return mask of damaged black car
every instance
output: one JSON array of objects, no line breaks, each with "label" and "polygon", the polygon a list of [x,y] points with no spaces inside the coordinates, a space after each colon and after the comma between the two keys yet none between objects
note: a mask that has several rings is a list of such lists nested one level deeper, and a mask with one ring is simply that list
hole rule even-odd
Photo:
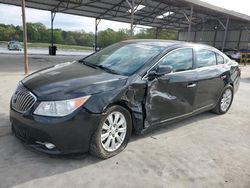
[{"label": "damaged black car", "polygon": [[26,77],[19,83],[10,101],[10,119],[13,131],[18,138],[37,150],[51,154],[58,154],[90,152],[91,154],[101,158],[109,158],[119,153],[126,147],[132,132],[140,134],[159,126],[168,124],[196,114],[210,110],[218,114],[223,114],[228,111],[232,103],[234,95],[238,88],[240,79],[240,70],[237,62],[231,60],[220,51],[210,46],[176,41],[152,40],[128,40],[110,46],[80,60],[61,64],[38,71]]}]

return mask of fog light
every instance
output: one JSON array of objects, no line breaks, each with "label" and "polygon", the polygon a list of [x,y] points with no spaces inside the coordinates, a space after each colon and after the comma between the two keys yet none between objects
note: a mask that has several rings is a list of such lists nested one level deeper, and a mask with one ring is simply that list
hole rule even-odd
[{"label": "fog light", "polygon": [[55,145],[51,143],[45,142],[36,141],[37,144],[44,145],[46,148],[51,150],[52,149],[56,147]]},{"label": "fog light", "polygon": [[45,147],[49,149],[51,149],[55,148],[55,145],[51,143],[44,143]]}]

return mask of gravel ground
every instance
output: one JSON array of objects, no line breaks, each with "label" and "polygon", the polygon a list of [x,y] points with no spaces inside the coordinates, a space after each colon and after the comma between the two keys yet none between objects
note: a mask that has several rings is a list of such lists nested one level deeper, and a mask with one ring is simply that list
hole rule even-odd
[{"label": "gravel ground", "polygon": [[[0,55],[0,159],[0,188],[16,187],[20,188],[39,187],[124,187],[162,187],[166,188],[177,187],[188,187],[192,188],[197,187],[210,187],[250,188],[250,182],[250,107],[250,66],[242,67],[242,79],[239,91],[235,96],[234,102],[230,110],[227,114],[220,116],[207,112],[174,124],[160,128],[146,135],[138,136],[133,136],[128,146],[122,153],[108,160],[100,160],[88,155],[75,155],[59,157],[51,156],[35,152],[25,146],[10,133],[10,124],[8,118],[9,100],[18,80],[24,77],[22,65],[22,57],[17,55]],[[61,62],[74,60],[81,58],[77,56],[52,57],[35,55],[29,58],[31,72],[40,68]]]}]

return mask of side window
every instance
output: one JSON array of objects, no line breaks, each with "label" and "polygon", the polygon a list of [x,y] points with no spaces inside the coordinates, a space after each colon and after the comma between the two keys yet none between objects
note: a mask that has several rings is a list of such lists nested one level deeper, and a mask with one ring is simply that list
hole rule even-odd
[{"label": "side window", "polygon": [[198,50],[196,53],[197,61],[197,66],[198,68],[203,67],[209,66],[216,65],[216,57],[214,52],[209,50],[201,49],[202,50]]},{"label": "side window", "polygon": [[184,48],[186,49],[182,49],[176,50],[172,52],[164,58],[159,62],[158,66],[170,66],[173,70],[173,72],[177,72],[181,71],[188,70],[192,69],[193,59],[193,50],[190,48]]},{"label": "side window", "polygon": [[216,53],[217,63],[218,64],[224,64],[224,58],[220,55]]}]

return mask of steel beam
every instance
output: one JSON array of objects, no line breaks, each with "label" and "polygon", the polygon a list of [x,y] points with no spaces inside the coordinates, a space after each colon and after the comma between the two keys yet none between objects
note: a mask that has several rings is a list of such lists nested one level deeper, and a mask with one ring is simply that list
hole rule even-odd
[{"label": "steel beam", "polygon": [[27,46],[27,34],[26,19],[25,4],[25,0],[22,0],[22,16],[23,32],[23,37],[24,53],[24,74],[27,75],[29,70],[28,65],[28,61]]}]

